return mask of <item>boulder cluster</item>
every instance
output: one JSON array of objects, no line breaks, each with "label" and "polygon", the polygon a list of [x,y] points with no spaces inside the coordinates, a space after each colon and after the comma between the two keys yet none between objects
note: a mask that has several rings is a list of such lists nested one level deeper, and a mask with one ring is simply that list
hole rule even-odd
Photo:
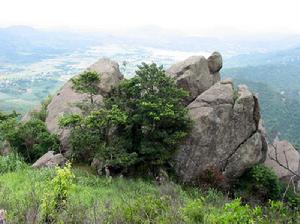
[{"label": "boulder cluster", "polygon": [[[208,170],[216,170],[227,179],[233,180],[241,176],[246,170],[259,163],[263,163],[267,156],[268,146],[261,118],[259,105],[257,97],[252,93],[248,89],[245,85],[235,87],[230,79],[221,81],[220,76],[220,71],[222,67],[222,57],[219,52],[214,52],[210,57],[206,58],[202,56],[193,56],[172,66],[166,70],[167,74],[175,79],[177,85],[187,91],[189,95],[184,101],[193,122],[193,127],[190,134],[181,145],[172,163],[177,174],[183,182],[190,183],[194,183]],[[58,135],[61,141],[62,152],[67,156],[70,151],[69,141],[70,131],[67,129],[61,129],[58,125],[58,120],[62,115],[72,113],[83,113],[77,105],[87,99],[88,95],[75,92],[72,88],[72,82],[69,80],[53,98],[47,109],[48,114],[46,120],[46,124],[50,132]],[[101,59],[87,69],[95,71],[101,74],[101,81],[99,85],[99,92],[94,99],[101,105],[104,96],[124,78],[119,69],[119,65],[115,62],[108,59]],[[62,163],[61,153],[57,156],[50,153],[43,159],[51,164],[54,159],[59,158],[58,161]],[[299,162],[299,156],[298,152],[291,152],[292,157],[296,159],[296,153]],[[275,167],[268,159],[266,163],[268,166]],[[277,175],[281,176],[279,170]],[[40,166],[44,166],[37,162]]]},{"label": "boulder cluster", "polygon": [[260,117],[260,111],[257,98],[244,85],[238,86],[236,90],[230,80],[220,81],[220,76],[219,72],[222,67],[222,58],[220,54],[215,52],[207,60],[203,57],[191,57],[184,61],[174,65],[166,72],[176,78],[177,85],[190,92],[189,97],[186,101],[190,116],[194,123],[192,131],[180,148],[175,158],[174,165],[177,173],[183,182],[193,183],[205,174],[207,170],[217,170],[228,179],[234,179],[242,175],[245,171],[254,165],[264,161],[267,153],[267,143],[264,135],[259,127]]}]

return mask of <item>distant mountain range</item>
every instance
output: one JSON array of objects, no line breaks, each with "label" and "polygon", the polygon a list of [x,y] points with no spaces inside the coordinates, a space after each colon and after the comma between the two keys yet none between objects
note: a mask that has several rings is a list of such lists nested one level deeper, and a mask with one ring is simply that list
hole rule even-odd
[{"label": "distant mountain range", "polygon": [[270,65],[279,65],[277,66],[286,65],[299,65],[300,63],[300,43],[298,47],[272,52],[266,53],[257,53],[243,54],[232,57],[226,62],[226,67],[242,67],[249,66]]}]

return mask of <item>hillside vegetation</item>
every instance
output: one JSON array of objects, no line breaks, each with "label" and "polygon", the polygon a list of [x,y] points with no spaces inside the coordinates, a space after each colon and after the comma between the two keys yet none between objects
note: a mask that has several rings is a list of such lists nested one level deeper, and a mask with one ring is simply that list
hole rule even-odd
[{"label": "hillside vegetation", "polygon": [[[183,102],[188,93],[177,86],[175,82],[160,65],[143,63],[139,66],[135,77],[127,80],[119,80],[118,84],[103,96],[103,102],[96,101],[96,94],[100,92],[98,84],[104,76],[88,70],[71,79],[73,90],[87,95],[87,100],[77,104],[83,113],[64,114],[59,120],[59,125],[70,130],[69,140],[72,151],[63,152],[58,135],[49,132],[45,122],[50,99],[43,103],[40,110],[33,112],[22,122],[16,112],[10,114],[0,113],[0,139],[10,147],[6,155],[0,156],[0,210],[8,223],[112,223],[116,224],[127,223],[154,223],[208,223],[217,224],[262,223],[297,223],[300,217],[300,197],[298,193],[281,182],[273,171],[258,162],[248,166],[243,175],[231,180],[225,177],[221,170],[210,168],[197,177],[197,182],[184,183],[176,173],[172,162],[181,143],[190,132],[193,122]],[[63,166],[44,165],[49,168],[35,169],[31,166],[38,158],[50,150],[63,153],[69,158]],[[234,100],[231,94],[230,101]]]},{"label": "hillside vegetation", "polygon": [[[87,169],[79,168],[72,169],[64,168],[37,170],[18,164],[13,171],[3,173],[2,159],[0,156],[0,207],[7,210],[7,223],[129,223],[227,223],[297,223],[300,217],[298,212],[287,207],[281,202],[269,201],[264,207],[258,206],[253,207],[243,204],[239,198],[233,200],[216,190],[210,189],[205,191],[195,188],[186,187],[170,182],[159,185],[152,181],[140,179],[130,179],[122,177],[108,178],[96,176]],[[66,197],[61,198],[62,194]]]}]

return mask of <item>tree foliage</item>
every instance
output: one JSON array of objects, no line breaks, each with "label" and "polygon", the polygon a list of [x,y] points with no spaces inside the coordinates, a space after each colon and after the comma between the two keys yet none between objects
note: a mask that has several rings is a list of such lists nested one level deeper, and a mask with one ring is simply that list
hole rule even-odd
[{"label": "tree foliage", "polygon": [[240,179],[238,185],[238,191],[241,197],[246,200],[253,199],[255,194],[256,198],[264,202],[268,201],[269,199],[276,200],[281,199],[282,193],[282,187],[279,180],[274,171],[267,167],[261,164],[260,164],[253,167],[246,172]]},{"label": "tree foliage", "polygon": [[73,87],[76,91],[83,93],[87,93],[89,96],[91,104],[95,103],[94,102],[94,95],[96,95],[97,94],[99,89],[98,85],[100,81],[100,77],[98,73],[94,71],[86,71],[82,73],[79,76],[72,79]]},{"label": "tree foliage", "polygon": [[0,123],[0,134],[9,144],[18,153],[23,156],[26,162],[33,162],[45,153],[50,150],[57,151],[59,148],[59,141],[56,135],[50,134],[45,125],[41,120],[36,119],[32,119],[27,122],[23,122],[19,121],[16,117],[12,117]]},{"label": "tree foliage", "polygon": [[162,67],[159,67],[155,64],[147,64],[143,63],[136,72],[136,76],[129,80],[124,80],[120,85],[113,89],[105,99],[105,104],[104,108],[92,111],[89,115],[85,116],[73,115],[63,118],[59,123],[63,126],[67,126],[72,127],[72,143],[73,149],[83,155],[89,155],[90,159],[97,154],[104,160],[106,164],[124,168],[143,167],[152,169],[158,166],[164,166],[170,158],[174,155],[179,143],[187,134],[191,124],[187,111],[183,105],[181,100],[188,94],[183,90],[178,88],[172,78],[168,77]]}]

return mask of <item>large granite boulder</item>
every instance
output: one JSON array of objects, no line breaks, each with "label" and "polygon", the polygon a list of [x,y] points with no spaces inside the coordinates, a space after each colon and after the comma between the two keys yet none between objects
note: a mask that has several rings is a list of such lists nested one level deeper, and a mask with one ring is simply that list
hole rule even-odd
[{"label": "large granite boulder", "polygon": [[208,60],[202,56],[193,56],[183,61],[173,65],[165,72],[172,77],[175,78],[177,85],[187,91],[189,95],[185,100],[186,105],[193,101],[196,97],[208,89],[212,86],[217,82],[220,81],[220,75],[218,72],[222,66],[222,58],[219,53],[219,57],[210,56],[210,63],[213,70],[209,68]]},{"label": "large granite boulder", "polygon": [[90,71],[95,71],[101,74],[101,80],[99,84],[99,90],[101,95],[104,95],[110,92],[111,89],[115,86],[124,78],[119,69],[119,67],[118,63],[109,59],[105,58],[103,58],[98,61],[86,69]]},{"label": "large granite boulder", "polygon": [[[61,142],[62,152],[68,152],[70,148],[69,143],[70,129],[63,129],[59,128],[58,121],[60,117],[67,114],[78,113],[80,114],[82,112],[78,105],[78,104],[88,100],[88,95],[76,92],[72,88],[72,82],[68,81],[57,93],[53,98],[47,108],[47,113],[46,124],[48,129],[52,133],[58,134]],[[123,78],[123,76],[120,71],[118,63],[115,62],[108,59],[104,58],[89,67],[87,70],[97,71],[101,76],[101,80],[99,84],[99,94],[95,96],[95,102],[99,104],[103,101],[103,96],[109,92],[113,86],[117,85]]]},{"label": "large granite boulder", "polygon": [[49,151],[36,161],[32,166],[34,168],[49,168],[57,166],[62,166],[64,165],[66,161],[65,157],[61,154],[60,153],[56,154],[54,154],[54,151]]},{"label": "large granite boulder", "polygon": [[223,174],[226,179],[235,179],[242,175],[244,171],[256,164],[264,161],[266,156],[267,148],[266,140],[259,128],[260,116],[257,98],[243,85],[239,86],[237,91],[233,87],[231,80],[226,80],[217,83],[201,94],[192,102],[188,106],[190,116],[194,123],[194,127],[186,140],[181,146],[175,158],[174,166],[177,173],[183,182],[191,183],[196,182],[206,171],[211,169],[218,170]]},{"label": "large granite boulder", "polygon": [[[268,153],[267,158],[265,162],[265,165],[271,168],[276,174],[279,178],[283,179],[288,178],[294,175],[294,174],[284,167],[289,167],[290,170],[299,175],[300,175],[300,153],[287,141],[283,140],[283,141],[276,140],[272,143],[274,144],[269,144]],[[277,157],[276,159],[276,155],[277,153]]]}]

